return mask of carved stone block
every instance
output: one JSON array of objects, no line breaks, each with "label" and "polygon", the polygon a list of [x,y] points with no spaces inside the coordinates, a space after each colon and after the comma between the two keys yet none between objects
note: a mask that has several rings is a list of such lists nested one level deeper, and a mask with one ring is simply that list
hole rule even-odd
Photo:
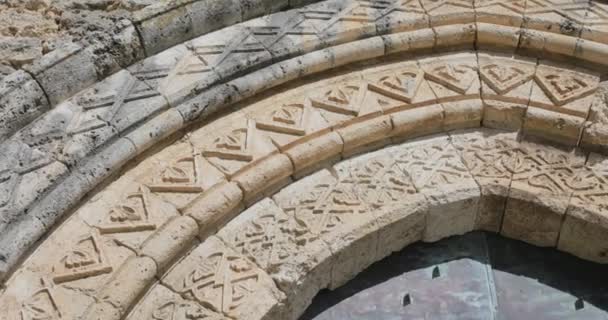
[{"label": "carved stone block", "polygon": [[578,171],[574,179],[569,182],[574,191],[570,203],[559,237],[558,249],[571,253],[579,257],[600,263],[608,263],[608,238],[607,234],[608,224],[608,213],[607,209],[608,199],[606,189],[608,161],[605,156],[591,153],[586,165]]},{"label": "carved stone block", "polygon": [[285,188],[273,197],[277,204],[288,214],[304,224],[313,234],[318,236],[327,243],[333,256],[334,262],[332,267],[330,288],[336,288],[348,281],[361,270],[370,265],[375,261],[378,236],[378,230],[375,217],[367,205],[359,199],[351,183],[342,183],[327,170],[323,170],[305,178]]},{"label": "carved stone block", "polygon": [[450,236],[461,234],[474,230],[479,208],[480,189],[468,169],[462,162],[460,156],[454,147],[450,145],[449,137],[441,134],[433,137],[410,142],[390,150],[400,167],[411,176],[414,185],[418,191],[426,196],[430,206],[423,240],[431,242]]},{"label": "carved stone block", "polygon": [[171,268],[161,280],[161,282],[175,292],[189,300],[194,300],[218,313],[222,313],[228,317],[239,319],[283,319],[284,306],[282,304],[285,298],[284,294],[277,289],[271,278],[248,259],[229,248],[218,238],[211,236]]},{"label": "carved stone block", "polygon": [[185,299],[161,284],[156,284],[150,290],[142,299],[126,319],[142,319],[183,320],[191,318],[209,320],[229,320],[220,313],[215,312],[203,306],[195,301]]},{"label": "carved stone block", "polygon": [[327,287],[330,282],[332,261],[329,249],[319,236],[310,232],[305,225],[285,213],[270,199],[266,198],[249,208],[225,226],[217,235],[233,249],[252,260],[272,277],[279,289],[285,293],[289,302],[290,318],[295,319],[299,317],[311,302],[318,291]]}]

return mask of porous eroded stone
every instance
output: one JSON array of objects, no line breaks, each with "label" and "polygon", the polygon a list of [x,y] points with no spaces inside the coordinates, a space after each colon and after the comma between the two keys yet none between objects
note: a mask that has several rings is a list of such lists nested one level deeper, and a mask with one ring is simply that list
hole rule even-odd
[{"label": "porous eroded stone", "polygon": [[563,225],[561,229],[557,248],[582,258],[600,263],[608,263],[608,240],[606,234],[608,226],[608,212],[605,207],[608,200],[606,193],[606,182],[608,178],[607,170],[608,162],[606,156],[592,153],[589,157],[585,166],[576,171],[576,175],[569,181],[569,185],[573,188],[573,192]]},{"label": "porous eroded stone", "polygon": [[188,300],[196,301],[217,313],[221,313],[230,318],[243,319],[283,319],[284,306],[282,304],[285,298],[284,294],[278,290],[270,277],[246,257],[237,253],[228,247],[218,238],[211,236],[182,259],[163,276],[161,283]]},{"label": "porous eroded stone", "polygon": [[295,183],[285,188],[273,197],[277,204],[285,212],[299,221],[314,235],[319,236],[329,246],[334,262],[332,267],[330,288],[335,288],[345,283],[353,277],[356,273],[374,262],[378,240],[377,225],[375,218],[369,207],[358,198],[350,183],[341,181],[327,170],[322,170]]},{"label": "porous eroded stone", "polygon": [[282,211],[271,199],[265,198],[243,212],[224,227],[217,235],[234,250],[250,259],[271,276],[280,290],[285,293],[290,304],[289,319],[297,319],[312,301],[317,292],[327,287],[330,282],[332,261],[331,254],[327,245],[308,229],[305,224],[296,220]]},{"label": "porous eroded stone", "polygon": [[585,162],[585,158],[578,150],[563,150],[530,142],[521,142],[517,149],[516,158],[512,160],[514,165],[510,192],[505,211],[501,233],[505,236],[525,241],[538,246],[556,246],[560,229],[571,196],[574,190],[568,182],[575,176],[576,172]]},{"label": "porous eroded stone", "polygon": [[454,235],[462,234],[474,230],[479,208],[480,190],[468,169],[463,163],[457,151],[450,143],[450,138],[445,135],[438,135],[428,138],[420,139],[389,149],[399,166],[410,175],[413,183],[417,191],[426,196],[429,203],[429,210],[423,240],[430,242]]}]

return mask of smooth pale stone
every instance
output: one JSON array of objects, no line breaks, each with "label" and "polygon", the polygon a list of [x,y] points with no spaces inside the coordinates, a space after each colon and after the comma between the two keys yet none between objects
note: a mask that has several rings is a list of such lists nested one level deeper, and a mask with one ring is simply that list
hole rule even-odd
[{"label": "smooth pale stone", "polygon": [[539,108],[529,107],[527,110],[523,126],[523,132],[527,135],[532,135],[541,138],[557,142],[564,145],[575,146],[578,144],[583,129],[584,119],[579,117],[551,111]]},{"label": "smooth pale stone", "polygon": [[343,150],[343,141],[339,134],[333,131],[320,135],[303,141],[285,150],[285,154],[290,158],[294,165],[294,173],[297,174],[313,169],[318,168],[328,162],[335,161],[335,159],[340,157],[340,155]]},{"label": "smooth pale stone", "polygon": [[195,200],[187,207],[183,210],[184,214],[193,218],[198,224],[200,229],[201,237],[205,237],[210,234],[216,231],[227,221],[231,220],[235,215],[242,211],[243,207],[242,201],[243,199],[243,192],[235,182],[226,182],[217,185],[209,189]]},{"label": "smooth pale stone", "polygon": [[237,183],[242,188],[244,195],[244,201],[247,203],[253,203],[261,197],[267,194],[271,194],[275,192],[290,181],[290,177],[293,172],[293,166],[289,157],[283,154],[274,154],[257,162],[250,168],[234,176],[232,180]]},{"label": "smooth pale stone", "polygon": [[301,223],[285,213],[270,198],[265,198],[246,210],[220,230],[217,235],[234,250],[250,259],[269,274],[280,290],[286,294],[291,318],[296,319],[302,314],[319,290],[326,288],[330,282],[332,259],[328,246]]},{"label": "smooth pale stone", "polygon": [[272,279],[266,273],[245,257],[237,253],[228,247],[217,237],[211,236],[173,266],[160,281],[169,288],[189,300],[194,300],[218,313],[223,313],[229,317],[239,319],[284,319],[284,305],[285,295],[277,289]]},{"label": "smooth pale stone", "polygon": [[149,238],[142,245],[140,251],[142,255],[152,258],[156,263],[160,272],[168,265],[174,261],[183,251],[189,248],[199,233],[199,229],[195,220],[188,216],[180,216],[168,221],[162,226]]},{"label": "smooth pale stone", "polygon": [[[133,256],[128,259],[113,276],[109,282],[105,284],[103,288],[96,294],[100,302],[107,302],[118,308],[122,315],[130,308],[132,304],[136,302],[140,295],[149,284],[153,282],[157,273],[157,265],[150,257],[139,257]],[[86,315],[94,317],[91,313],[91,308]]]}]

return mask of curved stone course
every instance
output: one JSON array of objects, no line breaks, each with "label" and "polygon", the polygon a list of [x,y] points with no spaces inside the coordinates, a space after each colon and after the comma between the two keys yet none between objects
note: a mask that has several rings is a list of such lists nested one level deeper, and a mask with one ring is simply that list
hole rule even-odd
[{"label": "curved stone course", "polygon": [[[554,9],[524,13],[502,3],[476,7],[448,2],[436,6],[415,3],[376,4],[326,2],[257,19],[173,47],[128,68],[61,103],[1,144],[3,152],[0,186],[6,191],[0,201],[0,269],[7,280],[0,298],[0,314],[21,315],[39,311],[67,318],[115,319],[174,315],[197,311],[210,317],[284,319],[298,317],[319,289],[337,287],[375,261],[417,240],[431,241],[481,228],[542,246],[551,246],[605,264],[605,154],[607,141],[605,69],[599,55],[604,45],[581,36],[601,27],[601,19],[557,30],[556,16],[572,15],[581,7],[544,4]],[[148,155],[72,212],[70,211],[87,193],[137,155],[188,125],[185,135],[157,154]],[[220,111],[231,113],[193,129],[192,121],[212,118]],[[27,257],[29,247],[49,229],[57,228]],[[351,157],[403,141],[407,143],[343,161]],[[72,309],[60,301],[79,302]],[[566,55],[577,67],[559,60]],[[267,297],[259,302],[251,292]],[[514,37],[508,36],[514,28],[521,31]],[[330,70],[299,81],[292,80]],[[600,11],[592,5],[584,10]]]}]

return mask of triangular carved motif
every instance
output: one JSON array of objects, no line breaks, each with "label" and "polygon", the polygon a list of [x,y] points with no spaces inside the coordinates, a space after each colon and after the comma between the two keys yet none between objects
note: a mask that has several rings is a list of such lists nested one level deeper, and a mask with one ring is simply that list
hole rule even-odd
[{"label": "triangular carved motif", "polygon": [[98,226],[101,234],[115,233],[136,232],[155,229],[157,225],[149,221],[151,211],[153,207],[150,202],[150,189],[142,185],[139,192],[128,195],[124,201],[110,210],[105,222]]},{"label": "triangular carved motif", "polygon": [[254,159],[248,150],[248,128],[243,128],[234,130],[227,134],[217,137],[213,142],[211,147],[204,150],[203,155],[207,157],[214,157],[222,159],[244,161],[248,162]]},{"label": "triangular carved motif", "polygon": [[55,320],[62,319],[62,315],[59,309],[56,301],[51,289],[47,287],[37,291],[28,298],[22,305],[21,316],[21,320]]},{"label": "triangular carved motif", "polygon": [[438,65],[433,65],[428,68],[425,73],[425,78],[435,82],[461,94],[465,94],[477,77],[476,68],[462,63],[455,64],[449,63],[442,63]]},{"label": "triangular carved motif", "polygon": [[109,264],[97,235],[95,231],[92,234],[84,237],[79,240],[69,249],[67,253],[60,258],[54,269],[54,275],[53,279],[55,283],[62,283],[112,272],[112,268]]},{"label": "triangular carved motif", "polygon": [[480,68],[480,74],[483,81],[499,94],[505,94],[512,90],[529,81],[534,75],[533,70],[526,70],[527,68],[512,65],[501,62],[499,63],[493,63],[485,65]]},{"label": "triangular carved motif", "polygon": [[428,13],[438,9],[445,7],[456,7],[468,9],[473,9],[473,3],[472,1],[464,0],[433,0],[435,1],[430,1],[426,3],[425,2],[425,7]]},{"label": "triangular carved motif", "polygon": [[561,106],[573,101],[587,96],[593,93],[597,88],[597,82],[590,77],[577,73],[561,70],[541,69],[539,68],[536,73],[535,78],[539,85],[555,105]]},{"label": "triangular carved motif", "polygon": [[274,110],[262,120],[256,122],[256,126],[258,129],[275,132],[299,136],[304,136],[307,131],[303,128],[304,106],[301,104],[289,104],[287,105],[283,105],[278,109]]},{"label": "triangular carved motif", "polygon": [[175,161],[161,172],[160,176],[155,179],[153,183],[148,186],[151,192],[157,192],[193,193],[199,193],[204,191],[202,183],[203,175],[201,163],[203,160],[200,154],[193,155],[181,158]]},{"label": "triangular carved motif", "polygon": [[369,86],[370,90],[407,103],[411,103],[415,96],[424,76],[424,72],[420,70],[410,70],[408,71],[404,71],[380,78],[377,82],[370,83]]},{"label": "triangular carved motif", "polygon": [[328,111],[345,115],[354,116],[358,115],[359,104],[363,97],[364,91],[362,87],[354,85],[345,85],[343,86],[338,86],[326,91],[322,96],[322,97],[310,99],[314,107],[320,108]]},{"label": "triangular carved motif", "polygon": [[184,278],[182,293],[191,294],[200,302],[206,306],[210,306],[214,311],[228,313],[232,311],[242,304],[248,296],[255,292],[259,276],[251,263],[240,257],[221,252],[210,255],[194,270]]}]

